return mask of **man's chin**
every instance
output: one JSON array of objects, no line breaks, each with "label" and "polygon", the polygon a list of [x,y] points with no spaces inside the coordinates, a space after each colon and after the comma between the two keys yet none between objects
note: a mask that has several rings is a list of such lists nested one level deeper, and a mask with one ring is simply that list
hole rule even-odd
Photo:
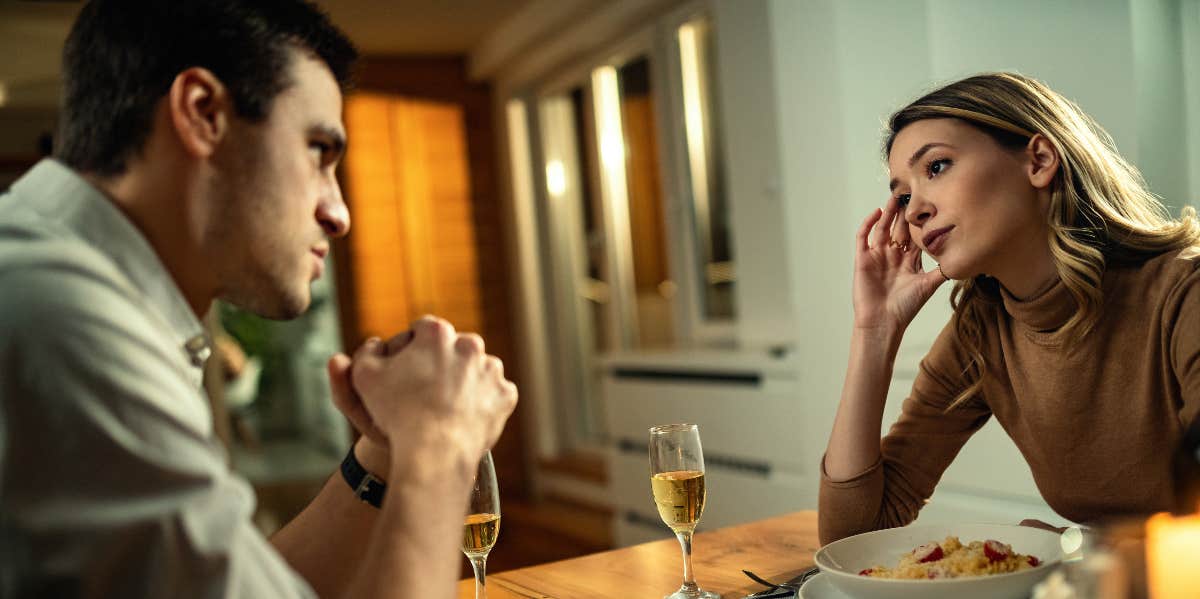
[{"label": "man's chin", "polygon": [[306,285],[302,292],[296,293],[275,293],[271,298],[262,293],[256,297],[227,297],[221,298],[233,305],[263,318],[281,321],[292,320],[302,315],[309,308],[311,301],[311,293]]},{"label": "man's chin", "polygon": [[277,320],[291,320],[297,318],[305,313],[311,305],[311,293],[306,284],[301,292],[281,299],[277,304],[277,311],[273,315],[265,317]]}]

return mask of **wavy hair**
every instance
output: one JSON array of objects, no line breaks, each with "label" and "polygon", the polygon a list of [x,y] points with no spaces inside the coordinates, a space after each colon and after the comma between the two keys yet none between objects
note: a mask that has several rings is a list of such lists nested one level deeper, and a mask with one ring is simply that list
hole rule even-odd
[{"label": "wavy hair", "polygon": [[[1149,192],[1140,173],[1119,154],[1110,135],[1074,103],[1037,80],[1011,72],[983,73],[952,83],[926,94],[893,114],[888,121],[883,153],[886,161],[898,132],[915,121],[937,118],[957,118],[981,130],[1006,149],[1022,150],[1035,133],[1043,135],[1058,153],[1060,165],[1051,186],[1048,240],[1058,275],[1080,308],[1051,338],[1056,345],[1068,348],[1088,334],[1100,318],[1102,297],[1101,284],[1108,263],[1137,263],[1164,252],[1200,244],[1200,222],[1193,207],[1184,208],[1179,219],[1173,219],[1158,198]],[[1001,304],[998,281],[984,274],[956,283],[951,296],[955,335],[967,352],[968,363],[965,373],[970,384],[952,401],[951,408],[981,393],[988,369],[983,352],[986,343],[984,321],[995,314]]]}]

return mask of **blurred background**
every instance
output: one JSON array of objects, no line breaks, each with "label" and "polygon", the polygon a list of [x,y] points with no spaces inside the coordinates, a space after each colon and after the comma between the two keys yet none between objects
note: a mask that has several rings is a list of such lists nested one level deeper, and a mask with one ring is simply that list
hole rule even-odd
[{"label": "blurred background", "polygon": [[[261,499],[257,523],[269,534],[307,502],[339,462],[354,434],[330,403],[323,361],[371,335],[390,336],[426,312],[444,316],[462,330],[479,331],[521,389],[521,403],[494,452],[502,494],[503,530],[488,563],[492,572],[670,536],[649,497],[646,429],[669,422],[699,423],[707,461],[709,498],[701,530],[816,506],[818,465],[835,409],[848,350],[852,237],[858,221],[887,198],[887,176],[880,153],[882,123],[891,112],[936,85],[982,71],[1014,70],[1042,79],[1100,121],[1173,212],[1200,201],[1200,0],[332,0],[321,2],[365,56],[344,114],[351,145],[339,172],[355,226],[330,256],[330,274],[315,285],[313,310],[297,321],[276,324],[219,304],[206,318],[219,348],[207,378],[218,426],[235,467],[255,485]],[[61,47],[80,1],[0,0],[0,190],[53,148]],[[997,426],[990,423],[965,447],[920,518],[924,520],[1063,521],[1042,502],[1022,458]],[[896,368],[885,420],[893,421],[922,356],[950,315],[946,285],[909,329]]]}]

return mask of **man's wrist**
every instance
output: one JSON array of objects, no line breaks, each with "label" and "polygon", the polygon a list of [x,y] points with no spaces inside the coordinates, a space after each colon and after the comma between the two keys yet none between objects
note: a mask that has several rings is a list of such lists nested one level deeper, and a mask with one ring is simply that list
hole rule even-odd
[{"label": "man's wrist", "polygon": [[422,486],[430,485],[469,486],[473,479],[478,461],[478,457],[469,445],[442,431],[414,431],[414,434],[405,437],[391,448],[390,479],[401,479]]},{"label": "man's wrist", "polygon": [[340,469],[341,476],[352,490],[355,497],[361,501],[377,508],[382,508],[384,496],[387,490],[387,486],[385,481],[365,468],[356,457],[354,448],[352,447],[342,462]]},{"label": "man's wrist", "polygon": [[387,448],[373,441],[365,436],[360,436],[353,448],[354,455],[363,468],[379,479],[386,480],[390,473],[390,454]]}]

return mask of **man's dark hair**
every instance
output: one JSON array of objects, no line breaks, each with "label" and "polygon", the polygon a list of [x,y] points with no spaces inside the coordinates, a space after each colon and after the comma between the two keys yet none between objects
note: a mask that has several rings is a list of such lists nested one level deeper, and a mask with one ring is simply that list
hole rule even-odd
[{"label": "man's dark hair", "polygon": [[156,104],[168,91],[178,73],[192,67],[203,67],[214,73],[230,91],[237,115],[254,123],[265,119],[274,98],[293,83],[287,77],[293,49],[303,50],[324,61],[343,90],[349,86],[351,69],[357,54],[350,40],[332,24],[322,9],[305,0],[93,0],[81,9],[63,51],[64,93],[57,157],[76,170],[104,175],[123,173],[130,158],[143,148],[151,128]]}]

